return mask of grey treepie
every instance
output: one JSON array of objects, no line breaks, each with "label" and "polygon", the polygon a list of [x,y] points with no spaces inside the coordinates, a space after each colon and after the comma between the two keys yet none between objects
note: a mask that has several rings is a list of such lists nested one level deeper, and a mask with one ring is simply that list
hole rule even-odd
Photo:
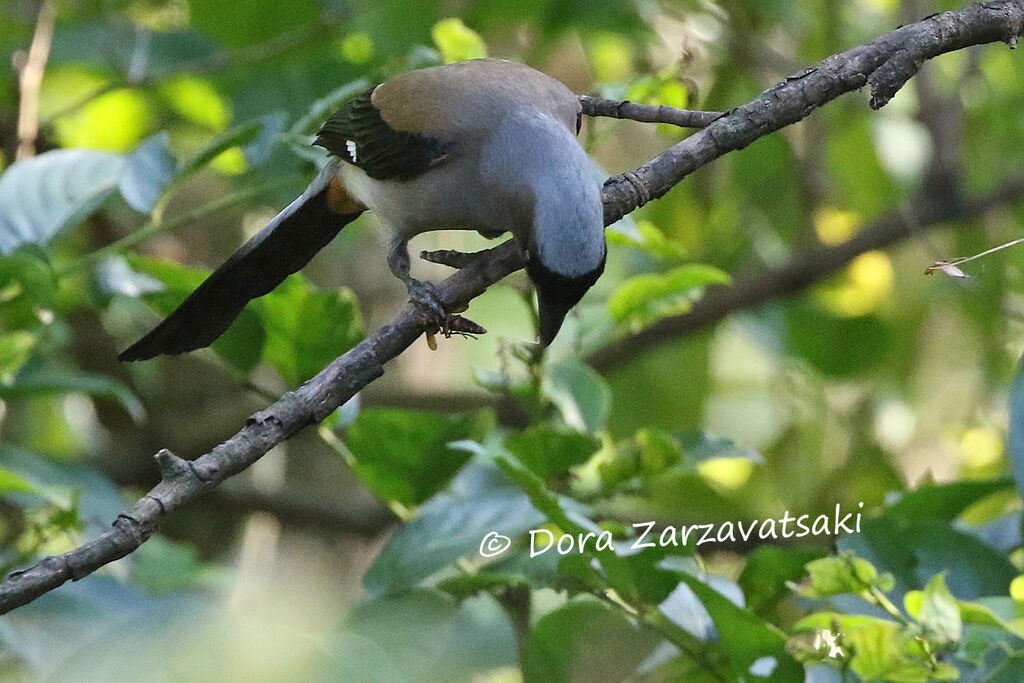
[{"label": "grey treepie", "polygon": [[297,198],[210,275],[173,313],[118,357],[126,362],[179,353],[207,346],[224,333],[249,300],[264,295],[302,267],[344,227],[364,211],[373,210],[394,232],[387,261],[392,272],[405,283],[412,299],[434,316],[443,330],[446,315],[432,285],[411,278],[407,242],[418,233],[440,229],[468,229],[493,238],[509,231],[527,259],[526,270],[538,293],[541,345],[551,344],[569,311],[601,275],[607,257],[600,186],[587,156],[577,140],[581,118],[579,99],[561,82],[527,66],[499,59],[480,59],[412,71],[389,80],[353,99],[324,123],[314,142],[331,153],[327,164],[301,196]]}]

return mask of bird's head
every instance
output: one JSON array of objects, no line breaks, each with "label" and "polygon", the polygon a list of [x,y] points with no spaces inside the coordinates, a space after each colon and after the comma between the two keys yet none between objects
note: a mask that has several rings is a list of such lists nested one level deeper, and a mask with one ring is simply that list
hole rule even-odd
[{"label": "bird's head", "polygon": [[575,276],[563,275],[546,267],[540,259],[531,258],[526,266],[528,275],[534,284],[538,297],[540,344],[545,347],[551,344],[561,327],[568,313],[597,280],[603,271],[606,259],[602,256],[600,262],[591,270]]}]

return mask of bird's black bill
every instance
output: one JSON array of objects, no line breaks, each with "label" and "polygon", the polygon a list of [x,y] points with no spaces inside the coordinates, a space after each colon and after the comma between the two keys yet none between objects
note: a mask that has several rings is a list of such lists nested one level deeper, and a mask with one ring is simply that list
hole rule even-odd
[{"label": "bird's black bill", "polygon": [[145,360],[162,354],[175,355],[207,346],[224,333],[249,301],[270,292],[289,275],[299,270],[347,224],[360,214],[340,215],[329,209],[326,189],[309,197],[296,207],[287,209],[273,222],[247,242],[216,270],[174,311],[153,330],[118,356],[121,361]]},{"label": "bird's black bill", "polygon": [[550,346],[560,329],[568,313],[571,309],[571,306],[567,307],[556,303],[545,303],[543,299],[539,299],[539,343],[544,347]]},{"label": "bird's black bill", "polygon": [[527,273],[536,286],[538,296],[539,328],[539,343],[545,347],[549,346],[557,335],[568,313],[598,279],[603,271],[605,263],[603,259],[595,270],[578,277],[569,277],[557,274],[545,267],[532,258],[527,265]]}]

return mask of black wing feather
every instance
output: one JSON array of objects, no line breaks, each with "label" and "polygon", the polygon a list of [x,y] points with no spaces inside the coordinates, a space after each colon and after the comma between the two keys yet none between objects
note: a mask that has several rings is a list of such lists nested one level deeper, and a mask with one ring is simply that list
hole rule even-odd
[{"label": "black wing feather", "polygon": [[444,159],[451,152],[452,144],[426,134],[397,131],[384,121],[379,110],[374,106],[371,99],[373,87],[350,101],[323,124],[313,144],[323,147],[331,153],[360,168],[370,177],[379,180],[409,180],[421,174]]},{"label": "black wing feather", "polygon": [[224,333],[249,301],[270,292],[290,274],[299,270],[347,224],[356,218],[359,214],[341,215],[329,210],[326,187],[305,201],[276,225],[250,239],[183,301],[181,305],[149,333],[118,356],[121,361],[145,360],[163,354],[175,355],[207,346]]}]

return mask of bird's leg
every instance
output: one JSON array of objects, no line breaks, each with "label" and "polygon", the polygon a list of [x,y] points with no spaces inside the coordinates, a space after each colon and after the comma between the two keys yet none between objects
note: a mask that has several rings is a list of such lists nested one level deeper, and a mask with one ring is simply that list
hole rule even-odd
[{"label": "bird's leg", "polygon": [[[435,286],[431,283],[417,280],[410,275],[410,259],[406,240],[396,235],[392,240],[388,256],[389,267],[394,275],[404,282],[413,303],[420,307],[427,317],[427,323],[447,337],[454,333],[466,336],[487,333],[485,329],[474,322],[454,313],[466,310],[467,306],[456,306],[451,313],[447,311]],[[436,348],[432,331],[427,331],[428,344],[432,349]]]},{"label": "bird's leg", "polygon": [[392,238],[388,255],[388,265],[393,274],[404,283],[409,294],[410,300],[421,308],[435,326],[442,331],[447,331],[447,320],[448,316],[436,287],[431,283],[418,280],[412,277],[410,273],[410,258],[406,239],[397,235]]}]

